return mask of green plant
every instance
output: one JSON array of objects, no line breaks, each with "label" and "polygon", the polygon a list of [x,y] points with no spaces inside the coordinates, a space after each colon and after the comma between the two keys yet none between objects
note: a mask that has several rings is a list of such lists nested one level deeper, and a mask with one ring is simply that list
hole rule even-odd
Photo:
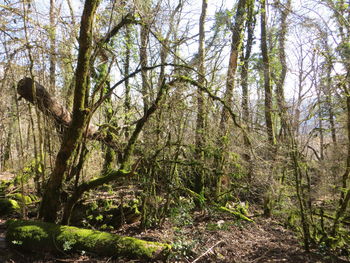
[{"label": "green plant", "polygon": [[169,215],[172,221],[175,225],[180,226],[191,225],[193,222],[192,212],[195,206],[195,205],[192,199],[183,197],[180,197],[177,203],[172,205],[170,209],[170,215]]},{"label": "green plant", "polygon": [[68,240],[64,241],[62,246],[64,251],[70,251],[75,243],[77,243],[73,240]]},{"label": "green plant", "polygon": [[210,222],[206,224],[206,230],[211,231],[223,230],[225,231],[229,230],[229,227],[235,224],[233,223],[235,222],[229,222],[222,220],[220,220],[216,222]]},{"label": "green plant", "polygon": [[170,259],[178,261],[189,261],[190,258],[194,255],[193,250],[195,248],[199,241],[197,240],[188,240],[188,239],[182,228],[177,228],[176,227],[175,232],[176,237],[172,244],[172,251],[169,257],[169,259]]}]

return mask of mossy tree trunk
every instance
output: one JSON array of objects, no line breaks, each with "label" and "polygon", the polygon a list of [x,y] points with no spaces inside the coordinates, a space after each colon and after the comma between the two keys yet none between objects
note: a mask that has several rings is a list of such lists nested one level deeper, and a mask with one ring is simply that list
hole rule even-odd
[{"label": "mossy tree trunk", "polygon": [[[146,112],[149,106],[150,82],[148,74],[146,69],[148,64],[148,56],[147,49],[149,41],[149,31],[150,29],[148,23],[147,18],[145,18],[145,22],[142,26],[141,24],[140,35],[140,50],[139,54],[140,56],[141,74],[142,82],[142,86],[141,93],[142,91],[143,101],[144,113]],[[149,16],[148,12],[150,12],[150,2],[148,1],[144,1],[144,6],[145,17]]]},{"label": "mossy tree trunk", "polygon": [[[242,98],[242,119],[245,126],[248,132],[250,129],[250,123],[249,102],[250,98],[248,84],[249,68],[251,55],[254,39],[254,31],[256,23],[256,13],[253,0],[249,0],[247,8],[247,18],[246,25],[247,37],[244,48],[246,52],[242,52],[242,57],[241,59],[242,63],[241,76]],[[251,155],[249,151],[250,145],[248,136],[245,132],[243,135],[244,144],[246,148],[245,151],[246,151],[243,155],[244,160],[249,163],[248,176],[249,180],[251,179],[253,172],[251,159]]]},{"label": "mossy tree trunk", "polygon": [[305,202],[306,202],[302,187],[303,186],[302,173],[302,169],[300,166],[300,160],[301,162],[300,153],[295,138],[291,137],[291,149],[290,153],[292,161],[293,171],[293,172],[295,179],[295,186],[296,194],[299,206],[299,210],[301,222],[303,238],[304,245],[304,249],[308,252],[310,248],[310,239],[311,241],[310,232],[310,225],[309,220],[306,209],[306,205]]},{"label": "mossy tree trunk", "polygon": [[[237,70],[239,53],[241,49],[242,39],[242,34],[246,17],[247,11],[246,13],[247,0],[239,0],[237,7],[237,10],[234,21],[235,21],[231,28],[232,34],[230,55],[226,81],[226,88],[223,100],[228,107],[232,109],[233,101],[233,93],[234,89],[235,75]],[[225,106],[222,109],[220,122],[219,127],[219,137],[218,144],[219,152],[216,157],[217,178],[216,183],[216,197],[220,196],[221,188],[221,178],[223,174],[224,153],[227,152],[227,135],[230,130],[228,127],[230,112]]]},{"label": "mossy tree trunk", "polygon": [[265,0],[261,0],[261,24],[260,22],[261,28],[261,49],[263,64],[264,80],[265,102],[265,117],[267,133],[268,140],[271,146],[275,144],[275,137],[273,125],[273,120],[272,111],[273,113],[272,104],[272,90],[271,86],[270,65],[268,53],[267,40],[266,12],[267,6]]},{"label": "mossy tree trunk", "polygon": [[254,31],[256,23],[256,17],[255,13],[254,2],[250,0],[248,4],[248,11],[246,25],[247,34],[247,38],[245,46],[244,45],[245,50],[244,55],[242,51],[242,59],[241,57],[242,65],[241,75],[242,97],[242,118],[249,131],[249,127],[248,125],[250,116],[249,111],[249,100],[248,79],[249,65],[254,39]]},{"label": "mossy tree trunk", "polygon": [[[125,96],[124,105],[125,117],[124,119],[126,127],[124,130],[126,140],[127,139],[128,139],[130,135],[130,132],[128,126],[130,121],[129,119],[129,115],[128,115],[131,109],[131,94],[130,96],[131,91],[131,87],[129,81],[129,79],[125,79]],[[130,68],[131,50],[132,46],[131,31],[131,27],[130,25],[126,25],[125,32],[125,42],[126,48],[125,52],[124,73],[124,77],[127,77],[130,73]]]},{"label": "mossy tree trunk", "polygon": [[[203,151],[204,143],[205,115],[205,100],[204,93],[201,89],[197,88],[197,113],[196,128],[195,141],[196,147],[195,154],[196,158],[200,163],[204,161],[204,155]],[[198,73],[199,73],[198,80],[199,83],[204,86],[205,82],[205,31],[204,29],[207,10],[208,3],[207,0],[202,0],[202,9],[200,17],[199,26],[199,43],[198,54],[199,58]],[[195,172],[195,192],[200,195],[204,195],[204,170],[200,165]],[[197,202],[197,207],[201,206],[200,202]]]},{"label": "mossy tree trunk", "polygon": [[[347,84],[344,85],[344,91],[346,98],[347,120],[346,126],[347,130],[347,137],[348,141],[347,150],[346,167],[345,171],[342,177],[342,189],[345,189],[341,193],[339,201],[339,205],[335,213],[335,217],[332,229],[332,235],[335,237],[339,229],[339,225],[342,218],[348,206],[350,198],[350,189],[348,185],[348,181],[350,173],[350,89],[349,91],[350,86],[349,82],[349,88],[347,88]],[[347,73],[350,75],[350,71]]]},{"label": "mossy tree trunk", "polygon": [[286,38],[288,27],[287,23],[287,19],[291,9],[291,0],[287,0],[285,7],[281,2],[280,12],[281,16],[280,27],[280,32],[278,36],[279,49],[278,50],[279,61],[281,66],[281,71],[278,78],[276,85],[276,92],[277,102],[279,109],[279,113],[281,126],[278,138],[280,141],[284,141],[287,136],[287,111],[284,92],[284,86],[285,80],[287,73],[287,65],[285,47]]},{"label": "mossy tree trunk", "polygon": [[148,109],[144,115],[136,124],[136,126],[123,152],[123,156],[121,157],[119,170],[111,170],[107,171],[103,176],[81,184],[76,188],[73,194],[69,198],[64,208],[62,223],[65,224],[69,224],[70,218],[71,213],[74,206],[84,193],[93,189],[99,186],[110,182],[122,177],[129,176],[133,175],[137,164],[137,162],[133,165],[130,164],[130,160],[133,154],[135,145],[140,133],[152,114],[156,111],[160,104],[162,102],[169,87],[175,84],[178,80],[176,79],[166,84],[164,79],[162,87],[161,86],[156,99],[153,103]]},{"label": "mossy tree trunk", "polygon": [[[232,33],[231,48],[226,83],[226,88],[224,96],[224,100],[227,105],[231,108],[232,104],[234,86],[235,76],[238,64],[238,55],[241,48],[243,27],[246,17],[246,10],[247,0],[240,0],[238,3],[237,10],[235,18],[235,22],[231,29]],[[227,125],[229,117],[228,110],[224,107],[221,112],[220,129],[223,133],[223,136],[225,136],[227,129]]]},{"label": "mossy tree trunk", "polygon": [[350,199],[350,188],[348,184],[350,173],[350,61],[350,54],[348,45],[350,37],[350,8],[348,4],[346,5],[343,0],[337,5],[331,1],[326,1],[332,11],[334,12],[334,17],[336,18],[338,26],[338,30],[340,37],[341,41],[338,47],[342,61],[343,66],[345,70],[345,77],[340,83],[340,87],[342,87],[344,96],[346,101],[346,112],[347,118],[346,122],[347,138],[347,149],[346,166],[345,171],[342,177],[342,186],[343,191],[341,191],[339,202],[339,205],[335,214],[335,217],[332,229],[332,236],[335,237],[338,232],[340,226],[341,220],[348,207]]},{"label": "mossy tree trunk", "polygon": [[55,77],[56,71],[56,59],[57,61],[56,54],[56,27],[55,23],[56,17],[55,4],[56,0],[50,0],[50,32],[49,36],[50,40],[50,65],[49,70],[50,74],[49,78],[50,82],[50,89],[51,93],[55,94],[56,84],[55,79],[56,81],[56,75]]},{"label": "mossy tree trunk", "polygon": [[56,158],[55,166],[51,174],[44,193],[39,213],[39,217],[48,222],[54,222],[57,217],[57,213],[59,209],[60,205],[59,197],[61,192],[62,183],[64,176],[68,169],[69,163],[71,158],[81,142],[83,134],[87,124],[89,110],[88,109],[88,96],[90,87],[89,74],[89,70],[92,46],[92,36],[93,22],[95,14],[99,1],[86,0],[81,20],[81,24],[79,40],[79,45],[78,62],[75,77],[76,82],[75,85],[72,121],[65,133],[59,152]]}]

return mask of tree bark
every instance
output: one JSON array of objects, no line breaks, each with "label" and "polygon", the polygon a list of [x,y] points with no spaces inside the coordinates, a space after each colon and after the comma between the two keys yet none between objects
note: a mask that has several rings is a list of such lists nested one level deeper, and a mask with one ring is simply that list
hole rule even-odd
[{"label": "tree bark", "polygon": [[[8,162],[10,159],[12,146],[13,134],[13,127],[14,122],[12,122],[9,124],[8,131],[6,139],[6,142],[4,142],[4,148],[2,153],[1,154],[0,162],[1,161],[0,171],[3,170],[6,171],[8,167]],[[2,165],[2,169],[1,168]]]},{"label": "tree bark", "polygon": [[[33,84],[33,80],[27,77],[20,80],[17,85],[17,93],[21,96],[19,97],[25,99],[33,104],[37,105],[40,110],[46,115],[52,117],[55,121],[56,126],[60,132],[61,132],[71,124],[72,118],[71,113],[62,105],[54,98],[51,95],[45,88],[36,81]],[[35,88],[35,91],[32,89]],[[35,93],[35,97],[33,96]]]},{"label": "tree bark", "polygon": [[254,32],[256,21],[254,13],[254,3],[250,3],[248,7],[248,14],[246,26],[247,30],[247,39],[245,47],[245,53],[242,57],[242,61],[243,63],[241,73],[242,98],[242,118],[248,129],[249,129],[249,124],[248,126],[249,118],[249,97],[248,82],[249,62],[254,39]]},{"label": "tree bark", "polygon": [[[332,235],[335,236],[338,230],[341,219],[341,218],[344,214],[348,206],[348,204],[350,200],[350,189],[348,186],[347,182],[349,177],[350,171],[350,95],[349,90],[350,86],[350,82],[349,82],[344,85],[348,84],[349,88],[345,88],[346,103],[347,115],[347,122],[346,124],[348,141],[347,144],[347,149],[346,168],[344,173],[342,177],[342,189],[346,190],[345,192],[341,191],[338,208],[335,214],[335,218],[333,224],[332,231]],[[348,81],[350,81],[350,68],[349,68],[347,73],[348,79],[349,77]]]},{"label": "tree bark", "polygon": [[267,6],[265,0],[261,0],[261,48],[263,63],[264,80],[265,102],[265,117],[266,125],[268,140],[271,146],[275,144],[275,136],[273,127],[272,108],[272,92],[271,85],[270,70],[270,66],[267,45],[267,37],[266,12]]},{"label": "tree bark", "polygon": [[[127,77],[130,73],[130,67],[131,47],[132,43],[131,38],[130,25],[127,25],[125,29],[125,37],[126,51],[125,55],[124,72],[124,77]],[[131,103],[130,90],[129,79],[126,79],[125,84],[125,94],[124,107],[125,117],[124,119],[126,127],[129,123],[129,117],[128,115],[131,108]],[[125,128],[124,132],[125,134],[125,138],[128,139],[130,135],[129,133],[129,129]]]},{"label": "tree bark", "polygon": [[342,86],[346,101],[347,119],[346,127],[347,131],[347,149],[346,168],[344,173],[342,177],[342,188],[347,190],[341,192],[339,203],[339,206],[336,212],[335,219],[333,224],[332,233],[333,237],[335,237],[338,231],[339,225],[342,217],[346,211],[348,204],[350,200],[350,189],[347,182],[349,178],[350,172],[350,61],[350,56],[348,50],[341,50],[345,47],[340,45],[343,44],[347,44],[350,38],[350,9],[349,4],[345,5],[344,1],[340,1],[337,5],[332,1],[328,0],[327,2],[334,13],[334,16],[337,20],[341,41],[341,43],[338,47],[341,51],[341,57],[343,66],[346,71],[344,81],[341,85]]},{"label": "tree bark", "polygon": [[[333,108],[332,91],[332,79],[331,74],[333,67],[333,62],[331,57],[327,59],[327,69],[326,90],[327,94],[326,95],[327,107],[329,116],[329,120],[331,132],[332,140],[333,144],[336,145],[337,143],[336,131],[335,124],[335,117]],[[331,51],[329,47],[327,41],[326,43],[327,46],[326,49],[331,55]]]},{"label": "tree bark", "polygon": [[[204,96],[203,91],[197,87],[197,113],[196,128],[195,141],[196,149],[195,151],[196,159],[203,162],[204,131],[205,125],[204,121],[205,117],[204,106],[205,108]],[[199,59],[198,72],[198,81],[200,85],[204,85],[205,81],[205,22],[208,4],[207,0],[202,0],[202,8],[199,23],[199,40],[198,55]],[[195,177],[195,192],[201,195],[205,194],[204,193],[204,173],[202,167],[197,167]]]},{"label": "tree bark", "polygon": [[150,87],[148,75],[146,68],[147,68],[148,58],[147,50],[149,35],[149,29],[147,25],[142,25],[141,28],[141,33],[140,58],[141,71],[142,85],[142,92],[144,107],[144,112],[146,112],[149,106],[149,95]]},{"label": "tree bark", "polygon": [[[241,47],[243,26],[245,21],[246,13],[246,0],[239,0],[237,8],[237,11],[234,24],[231,30],[232,32],[231,49],[230,53],[229,64],[227,73],[226,88],[224,96],[224,100],[226,104],[230,107],[232,107],[233,92],[234,88],[235,74],[237,69],[238,55]],[[229,114],[226,108],[223,108],[221,114],[220,129],[222,132],[222,136],[225,136],[227,129],[227,125]]]},{"label": "tree bark", "polygon": [[81,25],[79,39],[79,48],[77,68],[75,73],[76,79],[74,94],[73,114],[71,123],[66,131],[58,154],[56,158],[55,166],[51,174],[44,193],[39,212],[39,217],[48,222],[54,222],[57,218],[57,214],[60,207],[60,203],[59,199],[61,191],[62,183],[64,176],[68,169],[70,160],[81,141],[85,129],[87,124],[88,116],[88,102],[87,98],[89,93],[89,69],[92,47],[92,36],[93,22],[95,14],[99,1],[90,0],[86,0],[81,20]]},{"label": "tree bark", "polygon": [[[134,151],[135,145],[140,134],[144,126],[147,122],[150,117],[157,109],[164,98],[167,91],[170,86],[177,82],[177,79],[173,80],[168,83],[163,82],[163,85],[161,86],[156,99],[149,109],[148,109],[144,115],[136,124],[135,129],[131,135],[129,140],[124,150],[119,170],[110,170],[100,177],[92,180],[88,182],[84,182],[77,187],[72,195],[68,200],[64,208],[62,223],[65,224],[69,224],[71,212],[77,202],[85,192],[95,188],[103,184],[110,182],[119,178],[123,176],[131,176],[134,172],[135,167],[131,167],[130,163],[130,159]],[[130,167],[132,168],[130,172]]]},{"label": "tree bark", "polygon": [[[241,48],[242,38],[242,34],[245,20],[247,11],[246,13],[247,0],[239,0],[236,14],[234,23],[231,29],[232,34],[230,55],[226,81],[226,89],[224,95],[223,101],[226,106],[231,109],[233,104],[233,94],[235,78],[238,62],[238,56]],[[217,172],[216,173],[217,176],[215,184],[215,195],[217,199],[221,193],[221,182],[223,174],[224,153],[226,152],[227,143],[225,139],[229,130],[228,125],[229,117],[230,113],[226,107],[223,107],[219,126],[219,136],[218,145],[220,153],[215,157],[216,167]]]},{"label": "tree bark", "polygon": [[291,0],[287,0],[286,4],[284,5],[281,4],[280,11],[281,16],[280,27],[280,32],[278,35],[279,48],[278,51],[279,59],[281,67],[281,71],[278,78],[276,85],[276,92],[277,102],[279,109],[279,114],[281,126],[278,138],[281,142],[285,139],[287,135],[287,110],[284,93],[284,84],[287,72],[287,64],[285,50],[286,35],[288,30],[287,19],[290,12],[291,6]]},{"label": "tree bark", "polygon": [[50,77],[50,91],[54,94],[55,94],[56,86],[55,78],[56,70],[56,29],[55,22],[56,18],[55,5],[55,0],[50,0],[50,27],[49,31],[50,45],[50,65],[49,70],[50,74],[49,79]]},{"label": "tree bark", "polygon": [[[249,120],[250,116],[249,111],[249,94],[248,81],[249,65],[250,59],[254,38],[254,31],[256,23],[256,18],[254,5],[254,1],[248,1],[248,12],[246,25],[247,35],[247,39],[245,47],[245,53],[242,52],[242,64],[243,62],[241,73],[242,98],[242,119],[248,132],[250,129]],[[249,151],[250,144],[248,136],[244,133],[243,137],[245,148],[246,153],[242,154],[245,161],[249,162],[249,168],[248,177],[251,178],[252,172],[252,165],[250,161],[251,157]]]}]

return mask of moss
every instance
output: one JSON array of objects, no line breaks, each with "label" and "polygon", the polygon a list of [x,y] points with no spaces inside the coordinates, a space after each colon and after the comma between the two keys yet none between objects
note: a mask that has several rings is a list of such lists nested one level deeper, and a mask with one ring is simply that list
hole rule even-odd
[{"label": "moss", "polygon": [[49,223],[31,221],[15,220],[11,220],[7,222],[8,228],[6,239],[9,245],[27,251],[38,251],[61,252],[67,253],[72,252],[83,251],[96,254],[102,256],[123,256],[128,258],[143,259],[147,258],[152,259],[165,256],[170,250],[170,245],[154,242],[150,242],[130,237],[124,237],[104,232],[97,231],[67,226],[61,226]]},{"label": "moss", "polygon": [[0,215],[7,215],[20,210],[20,207],[16,200],[5,198],[0,198]]},{"label": "moss", "polygon": [[228,213],[232,215],[241,220],[247,221],[250,222],[254,222],[253,220],[244,215],[240,212],[232,210],[228,208],[221,206],[219,206],[218,209],[219,211]]},{"label": "moss", "polygon": [[11,194],[7,196],[21,203],[24,201],[25,204],[28,205],[34,203],[32,202],[37,202],[39,199],[34,195],[23,195],[20,193],[13,193],[15,194]]},{"label": "moss", "polygon": [[13,188],[14,184],[13,186],[13,181],[11,180],[2,180],[0,183],[0,194],[4,196],[6,192],[7,192],[11,189],[9,188]]}]

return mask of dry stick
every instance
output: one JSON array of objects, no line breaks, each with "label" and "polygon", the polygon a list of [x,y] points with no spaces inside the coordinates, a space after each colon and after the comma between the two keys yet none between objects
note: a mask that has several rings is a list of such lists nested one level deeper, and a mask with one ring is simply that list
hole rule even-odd
[{"label": "dry stick", "polygon": [[[98,108],[109,96],[113,94],[114,90],[120,85],[124,83],[126,80],[131,78],[135,76],[139,73],[141,72],[141,68],[137,68],[136,70],[123,78],[114,84],[105,95],[101,98],[92,106],[91,113],[94,113]],[[185,65],[170,63],[166,63],[162,64],[158,64],[153,66],[145,67],[144,66],[143,70],[152,70],[158,68],[162,66],[168,66],[179,67],[191,70],[193,70],[193,68]]]},{"label": "dry stick", "polygon": [[219,241],[212,246],[201,255],[195,259],[195,260],[190,263],[194,263],[199,261],[198,260],[205,256],[212,251],[212,249],[221,243],[223,243],[223,241],[221,240]]},{"label": "dry stick", "polygon": [[208,96],[212,99],[220,102],[223,106],[229,113],[230,114],[234,124],[237,127],[243,132],[248,139],[247,143],[250,145],[251,145],[251,143],[247,133],[246,129],[238,123],[237,118],[237,116],[233,111],[230,106],[228,106],[226,102],[224,100],[217,96],[213,94],[212,93],[208,88],[202,85],[198,82],[186,76],[180,76],[176,75],[175,77],[179,80],[181,80],[185,82],[187,82],[197,87],[203,91],[208,94]]},{"label": "dry stick", "polygon": [[259,261],[259,260],[264,258],[268,253],[272,251],[272,249],[269,249],[266,251],[260,256],[256,258],[252,261],[250,262],[253,263]]}]

